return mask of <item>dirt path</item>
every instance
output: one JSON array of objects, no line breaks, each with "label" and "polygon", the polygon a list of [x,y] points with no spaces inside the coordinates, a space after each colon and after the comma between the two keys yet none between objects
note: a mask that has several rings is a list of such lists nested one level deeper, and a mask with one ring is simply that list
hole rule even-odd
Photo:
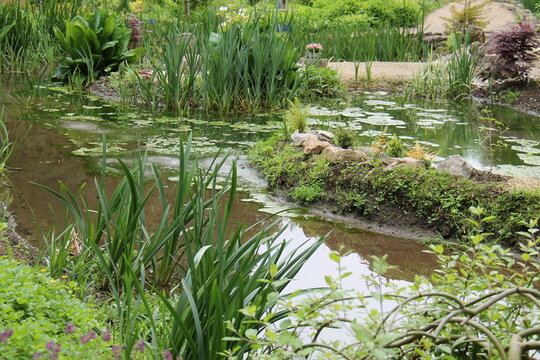
[{"label": "dirt path", "polygon": [[[371,62],[371,64],[364,62],[358,62],[358,82],[367,79],[368,67],[371,66],[371,80],[376,81],[382,81],[392,83],[399,83],[411,79],[415,73],[420,73],[428,63],[414,62]],[[329,62],[328,67],[335,70],[340,74],[342,81],[349,85],[354,84],[356,76],[354,62]]]},{"label": "dirt path", "polygon": [[[473,3],[477,4],[481,2],[486,2],[483,13],[482,21],[488,23],[483,30],[487,33],[493,33],[501,30],[516,22],[519,16],[528,16],[527,12],[523,9],[511,2],[501,2],[481,0],[474,0]],[[411,62],[371,62],[371,80],[392,83],[401,83],[411,79],[416,73],[420,73],[425,67],[427,63]],[[436,10],[427,16],[425,21],[424,28],[426,32],[435,33],[444,33],[446,29],[447,18],[452,16],[452,7],[463,7],[462,2],[452,2]],[[354,62],[329,62],[328,67],[337,71],[343,82],[349,85],[354,84],[356,76]],[[367,79],[367,63],[361,62],[358,65],[358,82]],[[535,65],[531,73],[531,78],[540,81],[540,59]]]}]

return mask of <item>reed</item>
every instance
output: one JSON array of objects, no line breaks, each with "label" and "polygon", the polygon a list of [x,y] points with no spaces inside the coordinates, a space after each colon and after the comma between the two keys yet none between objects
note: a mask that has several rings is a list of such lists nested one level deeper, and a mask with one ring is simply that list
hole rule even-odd
[{"label": "reed", "polygon": [[[261,320],[274,306],[278,295],[325,239],[320,239],[296,249],[288,249],[285,242],[279,240],[283,229],[276,228],[276,224],[257,223],[249,227],[233,225],[230,220],[237,187],[236,169],[234,165],[223,183],[218,184],[218,172],[225,160],[215,161],[208,170],[200,169],[196,162],[190,160],[191,136],[185,145],[181,145],[178,179],[172,202],[167,201],[166,188],[157,169],[152,167],[152,182],[145,181],[145,173],[148,168],[144,155],[130,168],[117,158],[124,176],[111,194],[106,194],[105,155],[102,164],[103,176],[95,182],[100,204],[95,211],[89,208],[79,192],[73,193],[63,186],[57,191],[41,186],[61,199],[72,217],[72,224],[58,236],[52,238],[48,252],[51,272],[77,276],[78,281],[92,282],[88,274],[107,279],[99,288],[111,294],[115,304],[115,325],[119,329],[121,341],[125,344],[124,357],[130,358],[135,342],[142,332],[147,340],[153,344],[154,357],[164,348],[185,359],[218,359],[223,353],[234,351],[241,355],[248,350],[248,343],[238,344],[225,340],[232,335],[231,325],[239,326],[254,315]],[[146,214],[154,191],[161,206],[161,216],[158,224],[149,224]],[[81,244],[81,253],[74,256],[68,255],[75,233]],[[255,322],[245,328],[257,332],[261,326]],[[266,321],[277,321],[286,314],[279,313]],[[248,306],[249,314],[241,311]]]}]

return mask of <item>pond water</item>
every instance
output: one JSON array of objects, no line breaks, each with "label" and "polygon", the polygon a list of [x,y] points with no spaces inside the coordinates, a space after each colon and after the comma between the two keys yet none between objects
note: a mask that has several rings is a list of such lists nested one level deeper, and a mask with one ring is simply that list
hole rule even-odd
[{"label": "pond water", "polygon": [[[196,113],[189,116],[169,116],[109,104],[94,96],[72,94],[64,88],[50,85],[24,86],[16,83],[0,87],[0,107],[4,108],[5,120],[12,136],[21,138],[21,145],[9,163],[12,200],[10,209],[17,217],[20,232],[38,247],[43,241],[43,235],[51,231],[63,211],[59,202],[31,181],[55,188],[59,180],[74,191],[87,182],[86,195],[90,203],[96,198],[92,186],[102,152],[102,138],[106,138],[109,155],[116,155],[127,161],[137,158],[141,150],[147,151],[150,160],[173,182],[180,139],[192,131],[194,152],[204,167],[218,151],[232,152],[230,158],[238,159],[241,194],[236,205],[232,220],[248,224],[261,220],[270,213],[289,207],[264,192],[264,181],[248,164],[245,153],[258,140],[268,137],[281,126],[280,114],[225,116]],[[540,122],[536,118],[496,107],[489,116],[505,123],[508,129],[503,132],[489,130],[493,121],[482,119],[481,111],[471,104],[447,105],[411,102],[390,97],[383,93],[360,94],[349,101],[310,107],[310,122],[323,127],[348,126],[358,133],[367,146],[372,140],[372,136],[384,131],[400,136],[404,143],[412,145],[417,141],[440,157],[460,153],[479,168],[489,168],[496,172],[540,177]],[[335,265],[328,257],[329,251],[343,248],[353,252],[342,260],[345,267],[356,275],[347,279],[346,286],[357,289],[365,286],[358,282],[359,276],[371,274],[369,256],[389,254],[388,262],[399,267],[388,275],[395,280],[411,280],[415,274],[429,274],[435,266],[433,257],[423,252],[426,248],[415,241],[385,236],[357,229],[347,224],[333,222],[303,211],[292,211],[279,219],[287,228],[282,237],[295,245],[329,233],[327,243],[314,256],[302,271],[293,287],[324,286],[324,275],[334,273]],[[108,163],[111,172],[118,171],[112,158]]]}]

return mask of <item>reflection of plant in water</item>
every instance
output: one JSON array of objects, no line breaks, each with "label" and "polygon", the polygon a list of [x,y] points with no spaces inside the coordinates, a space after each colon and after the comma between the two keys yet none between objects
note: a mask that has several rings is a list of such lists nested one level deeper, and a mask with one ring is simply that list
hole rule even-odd
[{"label": "reflection of plant in water", "polygon": [[498,147],[504,146],[504,142],[501,137],[508,129],[504,123],[500,121],[493,117],[493,112],[489,109],[483,109],[481,110],[484,115],[479,117],[479,120],[488,126],[480,126],[479,129],[485,135],[481,135],[481,143],[486,145],[490,155],[493,155],[494,149]]}]

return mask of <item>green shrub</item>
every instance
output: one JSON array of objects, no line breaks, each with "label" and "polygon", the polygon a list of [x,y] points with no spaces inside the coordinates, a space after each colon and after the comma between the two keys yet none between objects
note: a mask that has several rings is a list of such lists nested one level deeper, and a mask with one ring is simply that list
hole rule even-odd
[{"label": "green shrub", "polygon": [[[99,320],[100,311],[76,299],[71,295],[77,285],[72,282],[66,283],[62,280],[53,280],[38,270],[9,259],[0,259],[0,282],[2,286],[0,293],[0,333],[12,329],[12,335],[0,343],[0,351],[2,359],[30,359],[34,353],[41,353],[46,356],[52,352],[45,347],[48,342],[53,342],[61,345],[60,357],[66,359],[85,358],[112,359],[111,345],[98,336],[86,344],[82,343],[80,337],[85,336],[91,331],[104,331],[107,326]],[[67,323],[74,323],[73,333],[66,332]]]},{"label": "green shrub", "polygon": [[299,97],[303,99],[314,100],[324,98],[339,97],[344,95],[345,91],[345,87],[343,83],[341,83],[338,73],[334,70],[329,68],[316,67],[312,66],[306,66],[303,72],[303,80],[299,92]]},{"label": "green shrub", "polygon": [[402,143],[400,138],[396,136],[394,136],[388,141],[387,146],[386,152],[390,157],[394,157],[399,158],[405,156],[405,149]]},{"label": "green shrub", "polygon": [[351,130],[346,127],[339,127],[332,130],[335,136],[334,141],[336,145],[342,148],[347,149],[353,146],[356,139],[355,134]]},{"label": "green shrub", "polygon": [[125,26],[123,19],[119,16],[106,10],[99,10],[86,19],[79,16],[74,17],[71,21],[65,21],[65,33],[56,28],[54,30],[57,39],[66,56],[54,74],[55,78],[65,80],[71,77],[77,77],[89,82],[93,81],[103,73],[115,71],[121,63],[126,62],[132,63],[138,60],[142,54],[143,48],[128,50],[131,31]]}]

